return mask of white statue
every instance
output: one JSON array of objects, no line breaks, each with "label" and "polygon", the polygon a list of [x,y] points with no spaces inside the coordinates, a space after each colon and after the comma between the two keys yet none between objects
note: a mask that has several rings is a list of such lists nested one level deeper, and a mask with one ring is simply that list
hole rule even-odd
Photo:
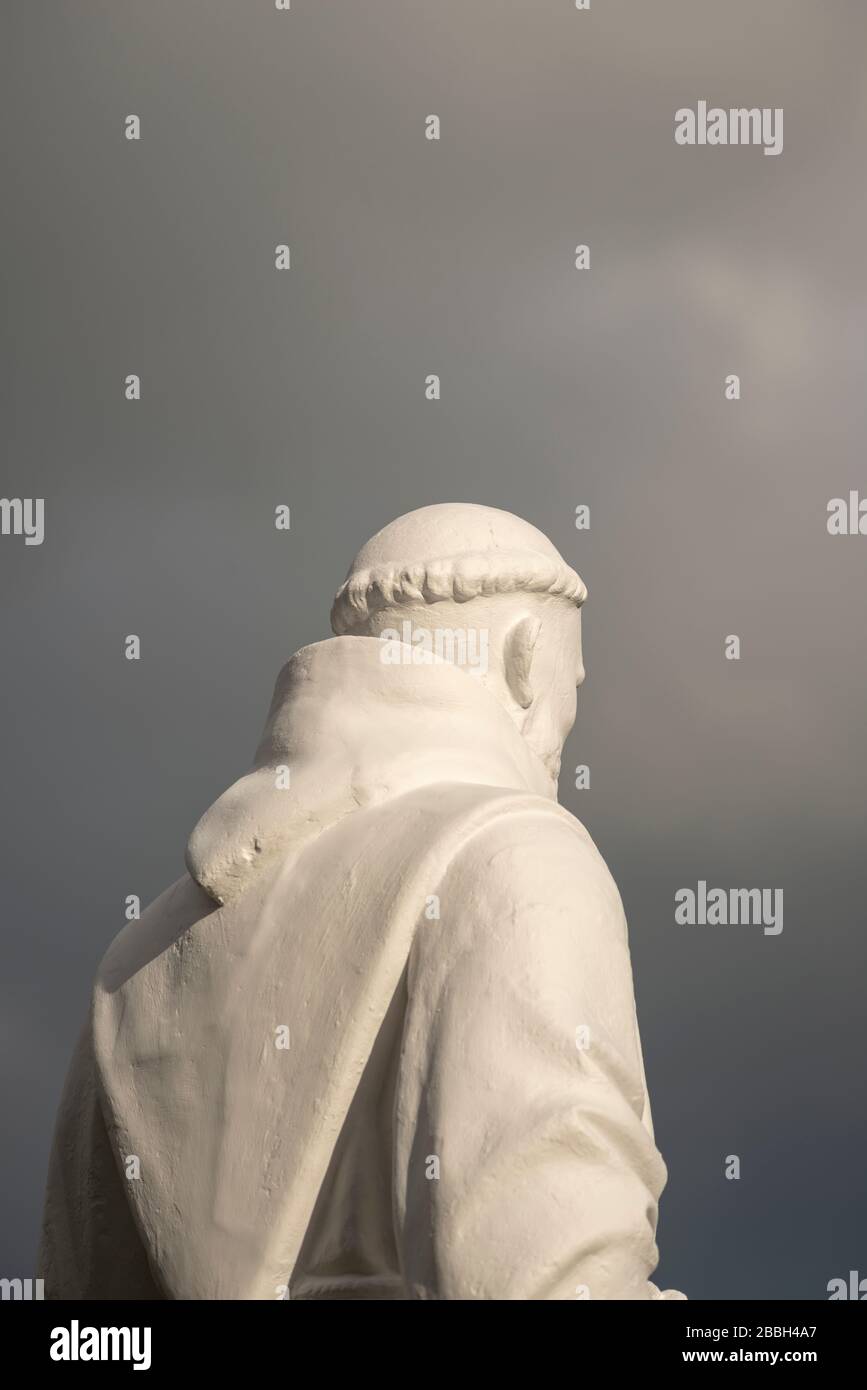
[{"label": "white statue", "polygon": [[189,838],[186,874],[115,938],[98,971],[90,1014],[66,1082],[49,1173],[40,1271],[53,1298],[296,1299],[654,1299],[683,1297],[654,1287],[656,1204],[667,1174],[653,1138],[637,1024],[625,919],[616,886],[584,827],[555,801],[559,761],[583,676],[580,631],[584,584],[539,530],[503,511],[459,503],[424,508],[392,522],[362,548],[332,607],[333,638],[300,650],[281,671],[253,769],[215,802]]}]

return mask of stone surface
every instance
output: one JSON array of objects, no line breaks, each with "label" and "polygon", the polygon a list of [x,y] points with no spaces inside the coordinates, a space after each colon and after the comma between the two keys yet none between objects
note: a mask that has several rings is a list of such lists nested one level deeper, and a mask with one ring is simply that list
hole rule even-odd
[{"label": "stone surface", "polygon": [[422,509],[392,523],[362,548],[331,610],[335,637],[300,650],[281,671],[253,769],[219,798],[194,829],[187,850],[187,873],[119,934],[99,967],[91,1011],[66,1081],[49,1174],[40,1265],[49,1298],[644,1299],[683,1297],[654,1287],[656,1205],[667,1175],[653,1136],[636,1016],[626,926],[617,888],[585,828],[556,802],[558,764],[583,675],[580,628],[585,586],[543,535],[520,519],[490,508],[457,504]]}]

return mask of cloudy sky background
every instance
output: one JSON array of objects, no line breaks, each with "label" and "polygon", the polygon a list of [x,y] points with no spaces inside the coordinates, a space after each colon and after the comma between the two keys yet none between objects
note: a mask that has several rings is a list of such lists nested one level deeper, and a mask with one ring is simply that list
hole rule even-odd
[{"label": "cloudy sky background", "polygon": [[[294,0],[288,15],[251,0],[12,0],[3,13],[4,360],[0,380],[5,495],[46,498],[45,544],[0,537],[2,624],[2,873],[0,1275],[31,1274],[53,1116],[97,961],[122,922],[126,894],[150,900],[180,873],[187,833],[211,800],[250,764],[278,666],[300,645],[327,636],[329,602],[359,544],[394,515],[437,500],[476,501],[518,512],[546,532],[587,582],[586,680],[563,768],[589,763],[592,789],[578,793],[564,774],[562,800],[586,822],[618,880],[629,917],[639,1014],[658,1139],[671,1173],[661,1212],[659,1281],[699,1298],[825,1298],[828,1279],[867,1269],[867,1112],[864,1083],[866,539],[826,534],[827,499],[867,487],[865,459],[867,10],[858,0],[595,0],[586,14],[566,0]],[[784,108],[784,150],[677,147],[673,112],[697,103]],[[785,929],[675,927],[674,891],[702,879],[715,886],[783,888]],[[125,634],[142,636],[142,661],[123,660]],[[124,401],[123,378],[140,374],[144,399]],[[441,374],[443,400],[425,401],[424,376]],[[291,533],[274,531],[276,504],[292,506]],[[292,271],[277,274],[273,250],[291,244]],[[122,138],[126,114],[141,116],[141,142]],[[591,270],[573,270],[576,243],[591,245]],[[724,400],[724,377],[741,375],[742,400]],[[428,113],[442,119],[440,143],[423,139]],[[591,531],[574,531],[577,504],[591,506]],[[741,662],[723,659],[729,633],[741,636]],[[741,1156],[741,1181],[725,1181],[727,1154]]]}]

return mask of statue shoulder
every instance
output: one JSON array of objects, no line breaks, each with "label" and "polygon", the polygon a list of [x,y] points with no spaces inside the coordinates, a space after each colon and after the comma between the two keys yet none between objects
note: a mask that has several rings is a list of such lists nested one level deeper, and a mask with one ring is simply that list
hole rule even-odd
[{"label": "statue shoulder", "polygon": [[97,985],[112,993],[133,977],[146,965],[161,955],[181,938],[187,930],[204,917],[217,910],[216,905],[189,875],[185,874],[149,904],[139,918],[129,921],[113,939],[101,961],[97,973]]},{"label": "statue shoulder", "polygon": [[474,902],[490,904],[493,911],[508,911],[512,907],[545,904],[554,910],[599,916],[625,929],[622,901],[613,877],[586,827],[565,808],[543,797],[519,795],[488,802],[487,813],[453,857],[445,882],[455,894],[466,893]]}]

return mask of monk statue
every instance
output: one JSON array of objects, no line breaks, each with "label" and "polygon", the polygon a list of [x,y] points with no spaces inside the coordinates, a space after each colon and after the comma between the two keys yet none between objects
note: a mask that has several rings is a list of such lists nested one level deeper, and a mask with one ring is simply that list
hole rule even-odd
[{"label": "monk statue", "polygon": [[186,845],[186,873],[116,936],[102,961],[60,1106],[48,1178],[39,1272],[54,1299],[660,1300],[684,1297],[654,1286],[656,1210],[667,1172],[655,1146],[637,1023],[626,924],[617,887],[585,828],[556,801],[561,751],[576,715],[585,584],[540,531],[509,513],[475,504],[427,506],[391,522],[361,548],[332,604],[332,637],[299,650],[281,670],[253,765],[201,818]]}]

